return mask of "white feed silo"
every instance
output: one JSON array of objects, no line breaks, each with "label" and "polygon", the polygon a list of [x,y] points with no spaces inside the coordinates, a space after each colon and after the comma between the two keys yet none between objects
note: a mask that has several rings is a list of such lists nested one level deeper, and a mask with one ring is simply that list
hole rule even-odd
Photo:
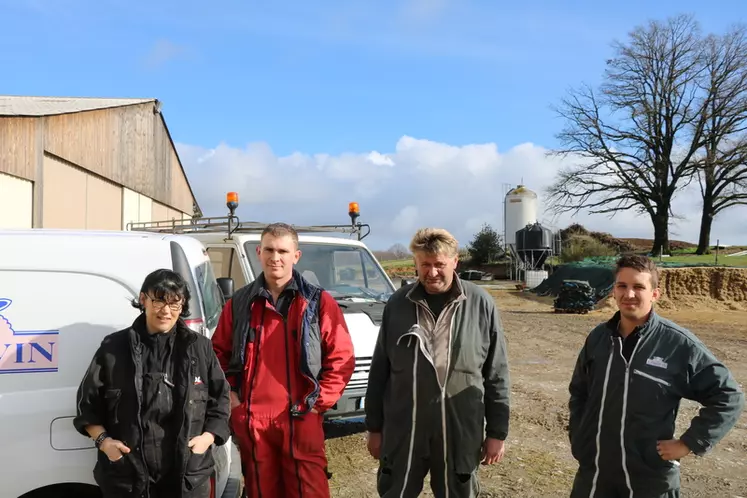
[{"label": "white feed silo", "polygon": [[516,232],[524,228],[529,224],[533,224],[537,222],[538,201],[538,194],[522,185],[519,185],[515,188],[510,190],[506,195],[504,202],[504,213],[505,243],[507,247],[515,247],[516,241]]}]

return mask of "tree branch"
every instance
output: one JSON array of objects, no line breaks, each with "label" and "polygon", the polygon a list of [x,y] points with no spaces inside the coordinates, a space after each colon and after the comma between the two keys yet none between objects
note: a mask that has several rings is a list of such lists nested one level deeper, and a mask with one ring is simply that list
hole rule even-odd
[{"label": "tree branch", "polygon": [[[680,16],[663,23],[653,22],[630,33],[628,42],[614,44],[616,56],[608,61],[604,81],[598,93],[586,85],[572,92],[562,101],[557,111],[567,124],[557,136],[562,145],[553,154],[570,161],[571,165],[558,172],[557,180],[546,190],[552,210],[558,213],[587,211],[593,214],[610,214],[631,209],[648,214],[658,227],[662,227],[661,219],[673,216],[672,201],[678,190],[687,185],[699,169],[695,156],[704,142],[703,135],[710,114],[704,111],[711,103],[700,91],[707,73],[704,66],[705,52],[697,24],[691,16]],[[666,233],[660,234],[666,243]]]}]

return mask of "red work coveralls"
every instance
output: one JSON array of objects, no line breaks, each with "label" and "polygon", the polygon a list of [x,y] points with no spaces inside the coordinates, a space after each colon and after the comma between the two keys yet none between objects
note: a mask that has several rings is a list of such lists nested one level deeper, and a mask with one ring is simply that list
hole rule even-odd
[{"label": "red work coveralls", "polygon": [[[301,292],[296,291],[287,313],[287,320],[272,306],[267,290],[260,290],[252,300],[250,326],[255,332],[253,341],[247,341],[243,377],[226,375],[233,389],[243,382],[241,404],[232,410],[230,422],[242,459],[247,497],[269,498],[329,498],[329,489],[323,427],[323,412],[331,408],[340,397],[354,370],[355,360],[352,342],[341,309],[329,293],[322,290],[318,309],[322,357],[322,368],[318,379],[320,392],[312,411],[296,416],[291,415],[291,406],[299,404],[305,412],[304,397],[313,390],[313,383],[303,375],[299,365],[302,353],[300,340],[301,321],[307,302]],[[224,308],[212,340],[214,349],[222,368],[226,370],[231,356],[233,341],[232,301],[228,300]]]}]

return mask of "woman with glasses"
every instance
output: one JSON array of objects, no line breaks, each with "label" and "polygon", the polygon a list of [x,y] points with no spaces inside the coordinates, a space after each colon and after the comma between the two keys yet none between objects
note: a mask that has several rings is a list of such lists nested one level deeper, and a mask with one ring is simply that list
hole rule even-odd
[{"label": "woman with glasses", "polygon": [[93,474],[105,498],[135,497],[164,498],[209,498],[211,489],[210,478],[213,472],[212,444],[223,445],[229,436],[229,386],[214,354],[210,340],[190,330],[181,318],[189,314],[190,292],[182,277],[170,270],[162,269],[147,275],[138,298],[131,304],[142,311],[129,328],[110,334],[104,338],[80,384],[77,394],[77,414],[73,424],[80,433],[93,439],[98,452]]}]

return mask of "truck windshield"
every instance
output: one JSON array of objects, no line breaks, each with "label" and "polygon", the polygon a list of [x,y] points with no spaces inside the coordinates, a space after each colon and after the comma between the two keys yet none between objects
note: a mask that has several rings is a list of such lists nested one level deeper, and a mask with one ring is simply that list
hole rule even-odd
[{"label": "truck windshield", "polygon": [[[308,281],[325,289],[336,299],[386,301],[394,291],[390,281],[369,251],[362,247],[334,244],[301,242],[298,247],[303,252],[296,268]],[[244,248],[248,256],[253,273],[257,275],[263,271],[256,253],[258,242],[245,242]]]}]

